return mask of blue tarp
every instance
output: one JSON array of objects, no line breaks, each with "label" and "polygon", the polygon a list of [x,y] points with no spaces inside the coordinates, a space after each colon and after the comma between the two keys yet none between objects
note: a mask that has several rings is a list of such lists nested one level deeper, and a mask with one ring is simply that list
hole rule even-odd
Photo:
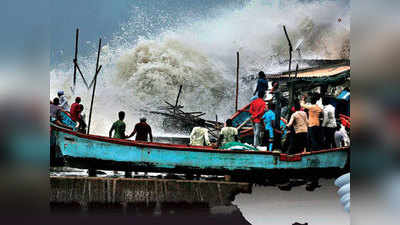
[{"label": "blue tarp", "polygon": [[349,101],[350,99],[350,92],[346,90],[343,90],[337,97],[337,99]]}]

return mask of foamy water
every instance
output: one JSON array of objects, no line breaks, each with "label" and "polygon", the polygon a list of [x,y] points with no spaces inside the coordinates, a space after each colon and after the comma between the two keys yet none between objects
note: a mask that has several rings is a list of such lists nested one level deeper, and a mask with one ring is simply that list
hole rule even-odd
[{"label": "foamy water", "polygon": [[[341,58],[344,44],[349,39],[350,23],[349,9],[343,7],[340,3],[332,2],[300,4],[294,1],[280,4],[267,4],[268,1],[251,1],[244,7],[233,9],[216,9],[216,16],[195,19],[191,18],[182,18],[180,24],[170,24],[159,33],[149,33],[142,27],[144,35],[131,42],[130,35],[144,23],[137,23],[138,15],[133,13],[132,19],[121,25],[121,32],[117,33],[109,43],[104,43],[101,54],[100,63],[103,67],[97,83],[94,112],[92,119],[91,133],[106,135],[110,126],[117,118],[118,111],[123,110],[127,113],[126,119],[128,133],[141,116],[146,116],[156,132],[161,132],[162,116],[147,114],[142,110],[154,110],[165,100],[174,103],[180,84],[184,87],[179,103],[185,106],[184,111],[205,111],[207,119],[214,119],[216,114],[223,121],[234,112],[234,104],[236,60],[236,51],[240,51],[240,76],[254,74],[261,70],[268,72],[277,72],[283,68],[278,62],[288,58],[288,47],[282,28],[285,23],[294,46],[299,40],[303,39],[302,52],[304,58]],[[85,114],[89,113],[91,91],[86,90],[79,77],[75,93],[71,93],[73,66],[70,62],[56,66],[51,71],[50,96],[55,96],[58,90],[63,88],[71,104],[75,96],[81,96],[85,107]],[[88,81],[92,79],[95,70],[96,50],[88,56],[80,56],[79,63]],[[254,87],[240,85],[239,107],[247,104]],[[141,13],[139,21],[154,21],[155,17]],[[158,20],[167,20],[175,15],[159,15]],[[133,12],[137,13],[141,10],[136,8]]]}]

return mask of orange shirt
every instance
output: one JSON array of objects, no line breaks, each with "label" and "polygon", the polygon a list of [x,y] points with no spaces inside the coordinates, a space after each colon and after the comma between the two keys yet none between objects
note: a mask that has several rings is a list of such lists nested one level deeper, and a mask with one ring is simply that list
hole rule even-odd
[{"label": "orange shirt", "polygon": [[301,107],[308,109],[309,119],[308,123],[309,127],[320,126],[320,122],[319,117],[322,112],[322,109],[317,105],[316,104],[312,105],[304,104],[303,100],[301,103]]}]

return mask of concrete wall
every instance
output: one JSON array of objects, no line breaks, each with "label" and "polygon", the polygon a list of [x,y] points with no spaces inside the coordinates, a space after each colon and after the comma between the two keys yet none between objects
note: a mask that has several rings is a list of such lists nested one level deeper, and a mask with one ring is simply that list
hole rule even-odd
[{"label": "concrete wall", "polygon": [[78,177],[50,177],[50,205],[53,211],[62,208],[78,208],[86,210],[96,208],[98,209],[105,208],[123,209],[131,207],[142,210],[147,209],[156,214],[164,210],[180,210],[191,207],[204,209],[208,213],[217,212],[221,212],[220,207],[225,208],[221,211],[234,211],[231,203],[237,193],[251,193],[251,185],[247,183],[224,182],[218,181],[175,180],[161,179],[139,179],[117,178],[100,178]]}]

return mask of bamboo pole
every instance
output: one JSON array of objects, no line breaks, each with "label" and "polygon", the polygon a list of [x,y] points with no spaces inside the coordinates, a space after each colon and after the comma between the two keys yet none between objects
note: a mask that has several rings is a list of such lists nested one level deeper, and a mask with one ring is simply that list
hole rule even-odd
[{"label": "bamboo pole", "polygon": [[182,89],[182,85],[180,85],[178,95],[177,96],[175,105],[174,110],[174,114],[175,116],[177,106],[178,106],[179,99]]},{"label": "bamboo pole", "polygon": [[77,61],[74,61],[75,65],[75,68],[77,68],[79,73],[80,73],[81,76],[84,82],[85,86],[89,89],[89,87],[85,78],[84,77],[84,76],[81,70],[80,69],[79,64],[78,66]]},{"label": "bamboo pole", "polygon": [[76,75],[77,65],[76,61],[77,63],[78,47],[79,31],[78,27],[76,30],[75,48],[75,54],[73,62],[74,60],[74,67],[73,84],[73,90],[75,90],[76,82]]},{"label": "bamboo pole", "polygon": [[98,68],[99,60],[101,48],[101,37],[99,40],[99,44],[97,57],[96,66],[96,71],[93,81],[94,79],[94,82],[92,94],[90,109],[89,116],[88,127],[87,134],[89,134],[90,130],[91,120],[93,105],[95,93],[95,91],[97,80],[97,76],[101,68],[102,67]]},{"label": "bamboo pole", "polygon": [[236,92],[235,107],[235,112],[237,112],[238,108],[238,99],[239,83],[239,52],[236,53],[237,58],[237,62],[236,75]]},{"label": "bamboo pole", "polygon": [[[287,113],[288,117],[286,118],[288,121],[291,115],[291,109],[293,105],[294,99],[294,83],[292,82],[290,82],[290,84],[288,88],[289,88],[289,98],[288,111],[288,115]],[[297,78],[298,71],[299,67],[298,64],[296,65],[295,78]]]},{"label": "bamboo pole", "polygon": [[288,76],[290,79],[291,72],[291,68],[292,54],[293,48],[289,37],[286,29],[285,25],[283,25],[284,32],[287,40],[288,41],[289,49],[289,63]]},{"label": "bamboo pole", "polygon": [[237,127],[237,130],[241,129],[243,126],[251,120],[251,117],[250,117],[241,124]]}]

